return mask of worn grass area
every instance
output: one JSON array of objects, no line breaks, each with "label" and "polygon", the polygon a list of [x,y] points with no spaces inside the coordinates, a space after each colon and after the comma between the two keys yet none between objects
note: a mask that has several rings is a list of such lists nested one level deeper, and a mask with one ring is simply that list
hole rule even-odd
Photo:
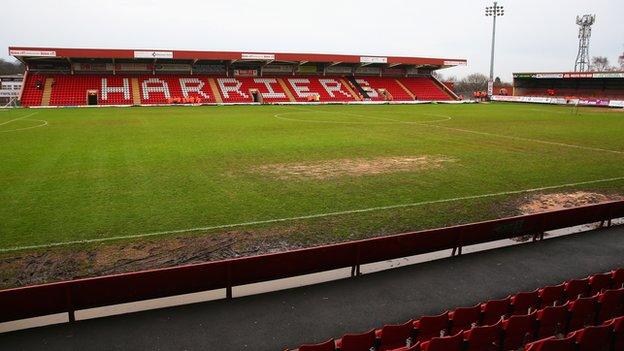
[{"label": "worn grass area", "polygon": [[[368,106],[268,106],[19,110],[0,114],[0,251],[17,247],[124,236],[189,228],[216,226],[439,200],[581,182],[624,176],[624,114],[584,108],[575,116],[568,107],[504,104],[478,105]],[[500,216],[516,196],[495,196],[474,200],[457,201],[239,227],[178,233],[187,236],[243,231],[253,236],[254,231],[272,232],[297,245],[344,240]],[[258,172],[279,165],[308,165],[320,167],[322,176],[280,176],[279,172]],[[396,166],[378,160],[398,160],[412,157],[428,157],[434,160],[453,160],[429,166]],[[615,193],[624,191],[624,181],[619,180],[570,188]],[[169,239],[175,234],[163,234],[149,240]],[[384,171],[369,171],[377,167]]]}]

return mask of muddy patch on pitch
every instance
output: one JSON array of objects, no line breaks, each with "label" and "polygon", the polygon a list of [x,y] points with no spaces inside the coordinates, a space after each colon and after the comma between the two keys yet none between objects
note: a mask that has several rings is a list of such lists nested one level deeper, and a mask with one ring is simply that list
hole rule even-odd
[{"label": "muddy patch on pitch", "polygon": [[438,155],[422,155],[418,156],[384,157],[368,159],[366,158],[344,159],[339,159],[315,162],[301,163],[282,163],[265,165],[255,168],[254,171],[267,175],[286,180],[299,178],[322,179],[327,179],[341,177],[354,177],[389,173],[415,171],[434,169],[442,167],[446,163],[455,162],[456,160],[449,157]]},{"label": "muddy patch on pitch", "polygon": [[613,194],[603,194],[594,192],[580,191],[575,191],[577,192],[563,193],[539,194],[528,196],[518,208],[522,214],[529,214],[575,207],[599,203],[604,202],[624,199],[624,196]]}]

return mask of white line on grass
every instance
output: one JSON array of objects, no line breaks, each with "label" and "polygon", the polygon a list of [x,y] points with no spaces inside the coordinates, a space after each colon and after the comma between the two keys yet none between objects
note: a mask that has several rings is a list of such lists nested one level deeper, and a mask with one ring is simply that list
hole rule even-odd
[{"label": "white line on grass", "polygon": [[459,201],[516,194],[526,193],[592,184],[610,182],[624,180],[624,176],[619,177],[609,178],[587,181],[555,185],[529,189],[506,191],[486,194],[465,196],[445,199],[425,201],[410,203],[351,210],[314,214],[301,216],[236,223],[201,227],[154,232],[101,238],[77,240],[35,245],[0,248],[0,253],[36,249],[64,246],[79,244],[98,243],[118,240],[150,237],[173,234],[177,234],[202,231],[266,224],[327,217],[361,213],[393,209],[415,207],[426,205]]},{"label": "white line on grass", "polygon": [[20,120],[31,116],[36,114],[39,112],[34,112],[14,119],[4,122],[0,123],[0,126],[3,125],[10,123],[14,121]]},{"label": "white line on grass", "polygon": [[[351,116],[373,118],[401,124],[407,124],[431,127],[481,135],[493,137],[505,138],[515,140],[525,141],[565,147],[618,154],[620,155],[624,155],[624,151],[614,150],[587,146],[542,140],[538,139],[521,137],[485,132],[453,127],[443,126],[430,123],[452,120],[451,116],[432,114],[421,114],[419,115],[445,117],[448,119],[436,121],[402,121],[388,118],[372,116],[343,112],[334,112],[326,111],[329,113],[333,113]],[[278,114],[273,117],[294,121],[313,122],[317,122],[317,121],[294,119],[290,119],[279,117],[284,114]],[[353,122],[351,123],[370,124],[376,124],[369,122]],[[342,122],[322,121],[328,123],[350,123],[348,122]],[[312,113],[316,111],[308,111]],[[298,110],[303,112],[305,110]]]},{"label": "white line on grass", "polygon": [[27,119],[31,121],[36,121],[43,122],[43,123],[33,126],[15,129],[5,130],[0,130],[0,133],[10,132],[17,131],[32,129],[46,126],[47,124],[48,126],[48,121],[44,120],[32,119]]}]

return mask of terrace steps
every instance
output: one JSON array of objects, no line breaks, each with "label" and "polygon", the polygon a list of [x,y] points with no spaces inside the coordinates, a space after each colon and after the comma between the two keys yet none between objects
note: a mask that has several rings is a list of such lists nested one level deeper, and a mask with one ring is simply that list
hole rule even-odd
[{"label": "terrace steps", "polygon": [[132,92],[133,104],[136,105],[140,105],[141,103],[140,89],[139,85],[138,78],[132,78],[131,80]]},{"label": "terrace steps", "polygon": [[415,100],[415,95],[403,84],[397,79],[395,80],[398,85],[413,99],[411,100]]},{"label": "terrace steps", "polygon": [[54,78],[49,77],[45,79],[44,87],[41,102],[41,106],[49,106],[52,92],[52,87],[54,83]]}]

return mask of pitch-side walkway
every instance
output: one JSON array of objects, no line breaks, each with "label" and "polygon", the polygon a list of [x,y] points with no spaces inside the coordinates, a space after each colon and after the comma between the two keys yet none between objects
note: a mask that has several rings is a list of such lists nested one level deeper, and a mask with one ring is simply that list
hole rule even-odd
[{"label": "pitch-side walkway", "polygon": [[318,342],[350,332],[359,332],[391,322],[401,322],[420,315],[436,313],[459,306],[469,306],[488,299],[500,298],[512,293],[530,290],[569,279],[624,266],[624,227],[620,226],[545,240],[540,243],[518,245],[429,262],[327,283],[236,299],[230,301],[222,300],[83,321],[15,332],[0,335],[0,350],[179,350],[266,350],[277,351],[296,346],[303,342]]}]

